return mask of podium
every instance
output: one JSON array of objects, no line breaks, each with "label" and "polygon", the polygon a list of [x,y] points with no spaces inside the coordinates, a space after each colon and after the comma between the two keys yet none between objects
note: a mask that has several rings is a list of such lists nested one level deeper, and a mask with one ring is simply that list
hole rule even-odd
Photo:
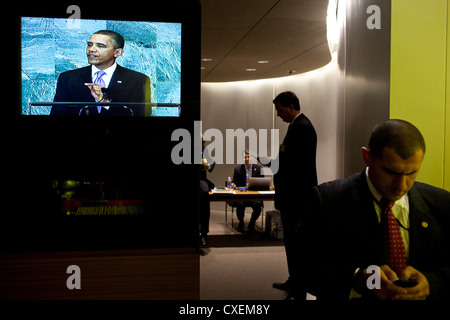
[{"label": "podium", "polygon": [[[84,117],[89,116],[113,116],[138,117],[151,116],[152,114],[153,108],[176,108],[177,110],[176,114],[179,116],[181,111],[181,105],[173,103],[152,103],[130,102],[106,102],[102,103],[98,102],[36,102],[28,102],[28,114],[32,114],[33,107],[52,107],[52,111],[49,115],[64,115]],[[98,114],[97,107],[102,107],[102,111]]]}]

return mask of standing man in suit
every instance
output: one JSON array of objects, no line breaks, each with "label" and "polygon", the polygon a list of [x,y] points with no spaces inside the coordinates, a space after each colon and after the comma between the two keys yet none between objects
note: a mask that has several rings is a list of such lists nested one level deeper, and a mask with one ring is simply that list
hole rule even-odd
[{"label": "standing man in suit", "polygon": [[[387,120],[376,126],[370,136],[368,147],[362,147],[362,156],[367,169],[347,178],[326,183],[314,188],[311,202],[306,212],[305,219],[299,225],[299,243],[303,244],[297,252],[306,261],[300,268],[307,291],[321,299],[348,300],[351,295],[365,298],[392,299],[403,299],[450,298],[450,192],[415,181],[420,169],[425,152],[425,142],[419,130],[410,123],[400,120]],[[367,280],[374,275],[375,266],[379,267],[379,288],[370,287]],[[397,280],[415,280],[417,284],[409,288],[399,286],[393,283]],[[384,228],[386,218],[393,214],[394,218],[389,226],[389,233]],[[392,241],[389,235],[392,231],[398,234],[397,240]],[[393,241],[397,246],[397,252],[392,251]],[[386,209],[384,203],[392,202]]]},{"label": "standing man in suit", "polygon": [[80,106],[60,105],[52,107],[50,115],[87,115],[91,116],[108,115],[131,115],[130,108],[134,116],[142,116],[151,114],[151,107],[133,106],[132,102],[143,103],[150,103],[151,90],[149,77],[141,73],[122,67],[116,63],[116,59],[123,54],[125,41],[121,35],[113,31],[107,30],[100,30],[92,35],[88,41],[86,50],[89,66],[61,73],[58,79],[54,102],[123,102],[129,109],[119,106],[110,107],[106,106]]},{"label": "standing man in suit", "polygon": [[294,297],[291,292],[293,287],[291,284],[295,281],[295,272],[298,261],[298,256],[296,256],[295,237],[295,228],[300,220],[302,210],[305,205],[310,189],[317,185],[316,157],[317,137],[315,129],[313,125],[307,117],[301,112],[299,98],[292,92],[288,91],[279,94],[273,101],[277,114],[284,122],[289,123],[289,127],[286,135],[280,147],[278,159],[279,167],[278,172],[274,175],[275,197],[275,208],[279,210],[281,215],[283,227],[283,232],[287,261],[289,275],[289,279],[283,283],[273,283],[275,288],[287,291],[291,293],[290,298]]},{"label": "standing man in suit", "polygon": [[[232,187],[248,187],[249,178],[254,177],[264,177],[261,173],[261,166],[257,164],[251,164],[251,156],[248,152],[244,152],[244,157],[245,163],[234,168]],[[260,215],[262,210],[263,202],[261,201],[248,201],[244,202],[240,202],[235,202],[231,203],[236,207],[236,214],[239,220],[239,224],[237,230],[240,232],[244,232],[244,227],[245,207],[252,207],[253,211],[248,227],[249,233],[254,231],[255,224]]]}]

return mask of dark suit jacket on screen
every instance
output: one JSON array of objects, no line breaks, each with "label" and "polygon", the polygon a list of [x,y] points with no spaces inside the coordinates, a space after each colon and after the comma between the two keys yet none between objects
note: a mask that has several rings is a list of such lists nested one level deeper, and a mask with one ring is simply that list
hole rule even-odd
[{"label": "dark suit jacket on screen", "polygon": [[[345,179],[338,180],[323,184],[313,189],[312,201],[308,208],[305,220],[300,224],[299,241],[300,245],[299,254],[308,257],[303,266],[311,269],[301,272],[311,272],[308,278],[318,280],[306,285],[320,297],[327,299],[347,300],[351,289],[354,273],[357,268],[365,268],[370,265],[384,265],[387,261],[384,253],[382,233],[373,202],[373,198],[366,180],[365,171]],[[450,192],[421,183],[416,182],[408,193],[410,210],[409,253],[408,264],[423,273],[429,281],[431,294],[429,298],[450,298]],[[316,276],[311,275],[315,272]]]},{"label": "dark suit jacket on screen", "polygon": [[[127,102],[150,103],[150,78],[143,74],[117,65],[117,67],[112,77],[108,87],[105,91],[112,102]],[[91,66],[81,68],[61,73],[58,79],[56,93],[54,98],[54,102],[96,102],[92,96],[89,89],[84,83],[92,83]],[[79,112],[84,106],[77,107],[63,106],[53,106],[50,115],[74,115],[78,116]],[[108,115],[130,115],[129,111],[121,107],[111,107],[109,110],[103,109],[101,114]],[[134,116],[144,116],[144,107],[133,106],[132,104],[126,104],[129,108],[133,109]],[[98,114],[96,105],[89,107],[89,115]]]}]

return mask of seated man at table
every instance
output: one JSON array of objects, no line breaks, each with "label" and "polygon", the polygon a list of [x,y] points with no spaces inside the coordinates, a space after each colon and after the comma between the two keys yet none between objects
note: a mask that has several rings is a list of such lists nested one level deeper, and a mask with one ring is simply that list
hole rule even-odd
[{"label": "seated man at table", "polygon": [[131,103],[151,103],[151,93],[150,78],[144,74],[118,65],[116,59],[124,53],[125,39],[119,34],[110,30],[101,30],[94,33],[87,42],[86,53],[89,66],[64,72],[59,75],[54,98],[54,102],[99,102],[103,103],[112,102],[124,102],[124,105],[117,106],[65,104],[52,106],[51,115],[100,116],[144,116],[146,113],[145,109]]},{"label": "seated man at table", "polygon": [[[261,166],[255,164],[251,164],[252,157],[248,152],[244,152],[245,163],[234,168],[232,187],[248,187],[249,177],[264,177],[261,173]],[[229,204],[236,207],[236,213],[239,223],[237,230],[240,232],[244,232],[244,225],[245,207],[252,207],[253,211],[248,227],[248,231],[250,232],[254,231],[255,222],[259,217],[261,213],[261,209],[264,203],[260,201],[251,201],[239,202],[230,202]]]}]

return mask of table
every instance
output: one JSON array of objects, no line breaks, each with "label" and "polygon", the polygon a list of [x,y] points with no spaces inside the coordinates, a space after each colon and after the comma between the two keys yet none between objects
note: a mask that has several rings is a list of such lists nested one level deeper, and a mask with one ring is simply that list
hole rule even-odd
[{"label": "table", "polygon": [[[232,192],[222,192],[224,191],[214,192],[214,190],[209,192],[210,197],[210,201],[214,201],[216,202],[220,201],[224,201],[226,206],[225,215],[225,224],[228,225],[227,220],[227,203],[231,201],[271,201],[275,200],[275,190],[265,191],[242,191],[236,190]],[[262,222],[263,227],[263,216],[264,212],[261,212]],[[230,228],[233,228],[232,224]],[[233,218],[232,221],[233,224]]]}]

